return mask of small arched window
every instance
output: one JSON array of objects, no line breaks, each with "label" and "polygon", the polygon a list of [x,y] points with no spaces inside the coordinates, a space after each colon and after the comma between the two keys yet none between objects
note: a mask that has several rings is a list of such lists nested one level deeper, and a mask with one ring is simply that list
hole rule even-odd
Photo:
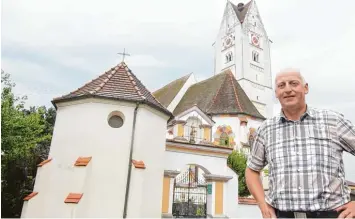
[{"label": "small arched window", "polygon": [[226,54],[226,63],[227,63],[233,60],[233,56],[232,52],[230,52]]},{"label": "small arched window", "polygon": [[220,146],[229,146],[229,137],[227,133],[223,132],[220,136]]},{"label": "small arched window", "polygon": [[253,51],[252,54],[252,60],[255,62],[259,62],[259,53],[255,51]]}]

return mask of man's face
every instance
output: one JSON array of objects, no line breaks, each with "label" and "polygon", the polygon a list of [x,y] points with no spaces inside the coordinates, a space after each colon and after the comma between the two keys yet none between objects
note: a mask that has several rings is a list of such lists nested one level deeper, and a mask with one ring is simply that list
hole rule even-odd
[{"label": "man's face", "polygon": [[286,73],[278,75],[276,79],[276,88],[275,90],[276,96],[279,100],[282,107],[286,109],[297,108],[302,107],[305,103],[305,96],[308,92],[308,86],[307,84],[303,85],[302,80],[300,74],[295,72],[296,73]]}]

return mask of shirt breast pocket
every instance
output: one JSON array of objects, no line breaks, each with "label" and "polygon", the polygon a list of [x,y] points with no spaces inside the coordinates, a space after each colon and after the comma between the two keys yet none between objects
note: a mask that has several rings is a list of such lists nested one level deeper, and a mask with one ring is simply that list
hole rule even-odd
[{"label": "shirt breast pocket", "polygon": [[288,157],[287,151],[285,147],[287,147],[287,142],[283,142],[281,136],[279,132],[277,132],[276,135],[267,139],[267,143],[268,147],[266,149],[266,157],[268,161],[268,163],[277,169],[283,169],[286,159],[287,155]]},{"label": "shirt breast pocket", "polygon": [[306,143],[307,151],[309,151],[311,155],[312,164],[313,168],[319,171],[333,175],[336,175],[338,168],[340,164],[340,154],[336,151],[336,146],[333,140],[334,138],[334,134],[330,128],[322,125],[312,126],[308,127],[308,138],[306,139]]}]

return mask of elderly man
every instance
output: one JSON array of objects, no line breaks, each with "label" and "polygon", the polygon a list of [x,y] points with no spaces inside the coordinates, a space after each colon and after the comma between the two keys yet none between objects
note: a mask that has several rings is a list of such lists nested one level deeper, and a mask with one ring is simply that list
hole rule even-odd
[{"label": "elderly man", "polygon": [[[275,93],[282,107],[281,114],[263,122],[257,131],[250,155],[248,159],[246,171],[246,182],[251,193],[257,201],[262,214],[264,218],[347,218],[355,218],[355,202],[350,200],[350,191],[345,182],[345,175],[341,152],[345,151],[355,155],[355,127],[340,114],[335,111],[315,109],[306,104],[305,96],[308,92],[308,85],[299,71],[290,69],[278,73],[275,80]],[[260,178],[260,172],[267,164],[269,168],[269,192],[265,196]]]}]

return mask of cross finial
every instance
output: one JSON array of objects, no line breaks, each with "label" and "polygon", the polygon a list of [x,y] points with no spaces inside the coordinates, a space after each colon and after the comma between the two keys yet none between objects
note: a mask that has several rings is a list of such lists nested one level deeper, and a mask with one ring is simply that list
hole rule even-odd
[{"label": "cross finial", "polygon": [[127,53],[125,53],[125,47],[123,53],[116,53],[123,56],[122,62],[124,62],[124,59],[126,55],[129,56],[131,55]]}]

